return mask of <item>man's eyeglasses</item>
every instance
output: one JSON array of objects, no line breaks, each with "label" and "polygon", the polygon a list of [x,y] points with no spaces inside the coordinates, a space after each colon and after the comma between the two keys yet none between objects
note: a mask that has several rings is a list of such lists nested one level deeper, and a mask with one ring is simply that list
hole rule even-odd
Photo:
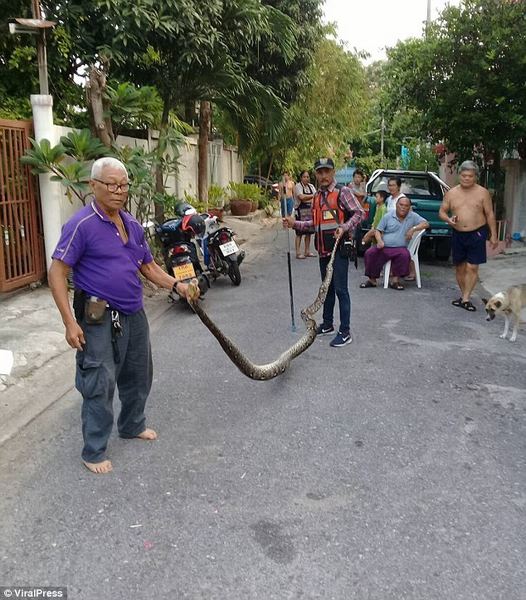
[{"label": "man's eyeglasses", "polygon": [[115,193],[119,191],[126,192],[129,190],[129,183],[121,184],[112,183],[108,183],[98,179],[93,179],[96,181],[105,185],[109,193]]}]

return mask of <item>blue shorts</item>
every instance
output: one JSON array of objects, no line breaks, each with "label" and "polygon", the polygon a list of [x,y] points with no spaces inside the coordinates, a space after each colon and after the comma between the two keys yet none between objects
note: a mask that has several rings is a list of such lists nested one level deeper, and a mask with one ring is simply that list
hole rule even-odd
[{"label": "blue shorts", "polygon": [[481,264],[486,262],[486,254],[487,226],[485,225],[475,230],[466,232],[453,231],[451,241],[452,259],[454,264],[457,265],[465,262],[476,265]]},{"label": "blue shorts", "polygon": [[291,196],[286,198],[282,198],[281,201],[281,215],[282,217],[289,216],[292,214],[294,206],[294,200]]}]

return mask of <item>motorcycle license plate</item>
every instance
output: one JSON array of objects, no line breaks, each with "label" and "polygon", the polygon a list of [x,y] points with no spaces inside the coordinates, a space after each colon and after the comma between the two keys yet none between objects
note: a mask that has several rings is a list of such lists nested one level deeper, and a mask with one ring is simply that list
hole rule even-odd
[{"label": "motorcycle license plate", "polygon": [[195,272],[194,267],[192,263],[188,263],[184,264],[173,266],[173,275],[178,281],[182,281],[186,279],[190,279],[195,277]]},{"label": "motorcycle license plate", "polygon": [[224,257],[226,257],[238,251],[238,247],[235,241],[231,241],[226,243],[219,246],[222,253]]}]

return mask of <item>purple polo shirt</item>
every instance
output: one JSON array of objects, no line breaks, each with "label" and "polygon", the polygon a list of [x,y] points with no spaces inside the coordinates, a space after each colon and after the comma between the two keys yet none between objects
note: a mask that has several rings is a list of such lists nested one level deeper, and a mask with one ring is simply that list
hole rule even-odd
[{"label": "purple polo shirt", "polygon": [[154,260],[145,238],[142,226],[128,213],[121,210],[120,214],[128,235],[128,242],[124,244],[115,225],[93,201],[73,216],[63,227],[61,237],[51,258],[62,261],[72,268],[74,286],[92,295],[106,299],[110,306],[127,314],[133,314],[143,308],[142,286],[138,276],[138,270],[142,264],[147,264]]}]

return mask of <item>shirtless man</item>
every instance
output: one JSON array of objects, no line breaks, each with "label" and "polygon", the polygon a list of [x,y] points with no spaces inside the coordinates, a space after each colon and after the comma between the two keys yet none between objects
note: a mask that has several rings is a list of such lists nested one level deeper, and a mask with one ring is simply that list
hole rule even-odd
[{"label": "shirtless man", "polygon": [[461,293],[461,297],[451,303],[456,306],[472,312],[476,310],[470,299],[473,290],[477,282],[479,265],[486,262],[486,243],[488,228],[490,232],[490,244],[493,249],[497,247],[496,221],[492,206],[490,194],[485,188],[477,184],[478,167],[473,161],[464,161],[460,167],[460,184],[448,191],[445,196],[439,212],[439,217],[453,228],[452,239],[452,257],[456,272],[456,277]]},{"label": "shirtless man", "polygon": [[292,214],[294,206],[294,182],[290,176],[289,172],[285,172],[283,176],[281,187],[281,211],[282,217],[290,216]]}]

